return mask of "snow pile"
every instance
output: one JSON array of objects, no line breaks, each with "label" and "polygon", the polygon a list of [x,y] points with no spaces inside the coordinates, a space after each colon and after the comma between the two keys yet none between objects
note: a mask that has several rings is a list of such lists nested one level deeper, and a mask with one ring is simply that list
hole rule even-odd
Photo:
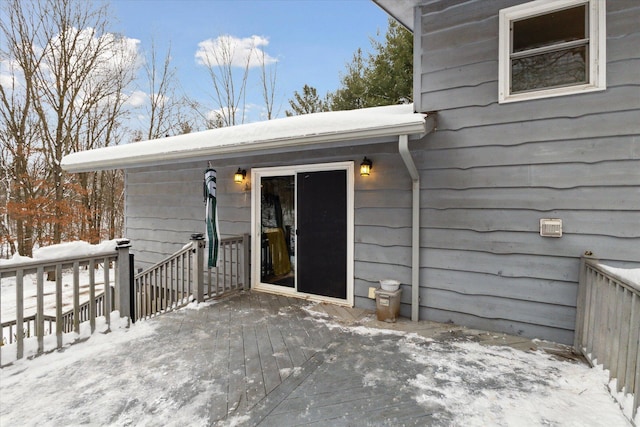
[{"label": "snow pile", "polygon": [[92,244],[82,241],[67,242],[40,248],[33,250],[33,258],[22,256],[16,253],[11,259],[0,259],[0,267],[8,267],[23,262],[37,260],[45,260],[58,258],[77,257],[88,256],[116,250],[117,245],[117,239],[102,241],[100,244]]},{"label": "snow pile", "polygon": [[[144,361],[138,361],[131,346],[152,342],[158,324],[153,322],[141,322],[130,328],[124,328],[116,314],[112,312],[112,332],[107,334],[96,332],[86,342],[65,347],[61,350],[32,359],[21,359],[13,365],[0,370],[0,425],[51,426],[66,424],[62,420],[74,419],[76,424],[96,424],[96,420],[101,420],[100,424],[131,425],[131,421],[116,419],[107,422],[113,414],[119,414],[118,406],[131,405],[138,395],[148,401],[149,405],[157,404],[161,409],[163,402],[167,410],[160,410],[158,414],[167,416],[166,421],[176,416],[168,410],[172,405],[163,396],[166,390],[171,389],[171,384],[161,384],[166,378],[166,366],[153,373],[146,372],[140,375],[154,375],[158,381],[152,388],[146,380],[140,388],[130,388],[140,382],[133,381],[127,384],[128,390],[123,390],[122,378],[117,373],[124,371],[136,372],[130,365],[140,363],[140,370],[144,370]],[[122,351],[130,352],[131,360],[124,366],[114,366],[112,361],[115,354]],[[190,416],[174,419],[190,420]],[[123,400],[123,393],[131,397]]]},{"label": "snow pile", "polygon": [[550,425],[575,426],[626,425],[619,410],[606,388],[608,377],[604,371],[575,363],[559,361],[544,353],[527,353],[507,347],[488,347],[472,342],[432,342],[427,345],[412,338],[404,341],[398,348],[424,367],[424,371],[409,382],[416,389],[415,400],[426,407],[445,407],[456,415],[456,425],[473,426],[501,425],[508,426],[533,426]]},{"label": "snow pile", "polygon": [[637,289],[640,290],[640,268],[631,269],[625,268],[618,268],[600,264],[600,267],[604,270],[608,272],[616,275],[624,279],[633,284],[635,284]]},{"label": "snow pile", "polygon": [[[609,390],[615,390],[615,385],[608,390],[609,373],[600,366],[593,368],[578,363],[557,360],[553,355],[541,351],[525,352],[504,346],[489,346],[469,341],[458,342],[424,337],[414,333],[358,326],[347,326],[329,321],[311,307],[303,307],[316,321],[331,329],[337,329],[363,336],[373,337],[386,335],[398,339],[396,352],[405,354],[409,360],[423,366],[422,371],[407,381],[406,387],[410,387],[415,400],[429,413],[437,413],[444,410],[455,415],[454,426],[515,426],[520,427],[553,425],[582,427],[589,426],[629,426],[625,416],[630,420],[632,403],[628,395],[614,399]],[[367,372],[363,379],[363,386],[372,387],[386,383],[393,384],[408,369],[404,368],[386,368]],[[640,426],[638,414],[636,424]]]}]

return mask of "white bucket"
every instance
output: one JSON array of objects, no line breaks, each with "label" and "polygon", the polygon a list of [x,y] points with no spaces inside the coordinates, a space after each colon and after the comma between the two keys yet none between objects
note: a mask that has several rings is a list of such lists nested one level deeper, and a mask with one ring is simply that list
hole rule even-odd
[{"label": "white bucket", "polygon": [[400,285],[400,282],[396,280],[388,279],[382,279],[384,280],[379,280],[382,290],[393,292],[398,290]]}]

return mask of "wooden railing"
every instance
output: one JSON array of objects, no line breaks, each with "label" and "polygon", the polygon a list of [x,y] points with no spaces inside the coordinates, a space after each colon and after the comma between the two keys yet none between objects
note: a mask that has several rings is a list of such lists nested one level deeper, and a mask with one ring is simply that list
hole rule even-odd
[{"label": "wooden railing", "polygon": [[[112,250],[106,250],[82,256],[61,257],[42,260],[31,260],[0,266],[0,283],[12,277],[15,281],[15,314],[9,321],[1,322],[3,330],[3,339],[15,345],[15,359],[24,357],[24,340],[34,335],[37,339],[36,355],[44,352],[44,336],[48,334],[56,334],[56,349],[63,347],[63,334],[69,332],[80,333],[80,323],[88,320],[92,334],[96,328],[96,318],[103,315],[108,329],[111,323],[111,313],[114,308],[120,310],[120,314],[125,317],[129,317],[129,276],[130,272],[129,241],[122,238]],[[36,314],[25,316],[24,280],[27,275],[35,275],[36,285]],[[45,314],[44,303],[44,286],[45,276],[55,278],[55,316]],[[73,281],[73,308],[67,312],[63,312],[63,271],[72,271]],[[89,274],[89,301],[80,303],[80,268],[86,268]],[[100,263],[103,267],[103,284],[107,287],[114,285],[114,292],[106,292],[102,298],[96,292],[95,270]],[[5,364],[3,354],[7,350],[0,346],[0,365]],[[0,322],[2,319],[2,312],[0,307]],[[10,330],[5,335],[5,327]]]},{"label": "wooden railing", "polygon": [[245,234],[246,235],[222,239],[219,255],[219,262],[217,267],[207,268],[204,280],[204,296],[208,298],[216,297],[235,290],[244,289],[249,287],[249,247],[250,249],[249,235]]},{"label": "wooden railing", "polygon": [[[1,323],[3,341],[3,345],[11,344],[17,340],[17,320],[11,320]],[[33,314],[28,316],[23,316],[23,325],[22,329],[24,337],[28,338],[36,335],[37,327],[39,323],[37,320],[38,314]],[[62,333],[68,333],[74,331],[75,317],[75,310],[72,309],[62,313]],[[91,301],[87,301],[79,305],[79,320],[81,324],[92,319]],[[56,316],[44,314],[43,317],[44,321],[43,326],[45,336],[55,333]],[[94,305],[97,317],[105,315],[105,296],[103,291],[95,295]],[[112,311],[113,309],[113,299],[114,289],[110,286],[111,293]]]},{"label": "wooden railing", "polygon": [[640,387],[640,283],[635,283],[608,270],[595,259],[584,255],[581,262],[577,307],[575,340],[574,344],[575,350],[582,354],[594,365],[601,365],[610,372],[610,377],[616,380],[616,393],[633,394],[631,421],[634,420],[639,409]]},{"label": "wooden railing", "polygon": [[[15,316],[3,322],[0,308],[0,324],[3,330],[4,343],[15,346],[15,360],[24,357],[25,350],[24,339],[37,337],[37,354],[44,352],[44,335],[56,334],[56,348],[63,347],[63,334],[71,332],[80,333],[80,324],[89,321],[91,333],[96,330],[96,317],[104,316],[109,329],[111,322],[111,312],[118,309],[121,317],[128,317],[133,321],[150,317],[185,305],[192,300],[201,301],[248,287],[249,283],[249,235],[222,239],[218,267],[207,269],[204,262],[205,243],[202,234],[193,235],[190,243],[167,259],[131,278],[132,262],[129,253],[129,240],[123,240],[112,250],[85,256],[32,260],[7,265],[0,268],[0,285],[5,279],[14,278],[16,285],[16,299]],[[35,273],[36,287],[36,313],[24,314],[24,277]],[[55,276],[55,317],[44,312],[44,286],[45,276]],[[63,271],[71,271],[73,278],[73,308],[63,313]],[[89,273],[89,301],[80,302],[80,271],[84,267]],[[95,268],[98,264],[103,264],[103,283],[112,291],[102,295],[96,291]],[[0,345],[0,366],[5,363],[3,356],[7,350]]]},{"label": "wooden railing", "polygon": [[219,267],[205,269],[204,259],[205,242],[201,234],[194,234],[190,243],[161,262],[135,275],[133,293],[135,310],[132,315],[134,320],[140,320],[184,306],[194,299],[199,302],[237,290],[244,289],[249,284],[249,235],[222,239],[219,254]]}]

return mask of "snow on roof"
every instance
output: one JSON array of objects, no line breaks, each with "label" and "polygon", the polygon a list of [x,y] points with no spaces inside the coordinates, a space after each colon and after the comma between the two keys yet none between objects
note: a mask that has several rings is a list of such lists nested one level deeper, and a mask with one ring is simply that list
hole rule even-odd
[{"label": "snow on roof", "polygon": [[202,158],[208,156],[220,156],[276,149],[293,150],[304,146],[319,145],[360,140],[372,140],[400,135],[421,135],[427,133],[426,115],[413,112],[413,104],[406,104],[345,111],[324,112],[290,117],[221,128],[117,146],[99,148],[70,154],[62,158],[62,168],[70,172],[82,172],[109,169],[122,169]]}]

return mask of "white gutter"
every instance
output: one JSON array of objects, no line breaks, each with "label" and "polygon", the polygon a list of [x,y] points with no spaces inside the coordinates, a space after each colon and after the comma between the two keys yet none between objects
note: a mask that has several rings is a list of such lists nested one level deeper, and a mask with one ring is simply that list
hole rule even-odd
[{"label": "white gutter", "polygon": [[[412,180],[412,257],[411,266],[412,270],[411,287],[412,292],[411,305],[411,317],[412,321],[419,321],[419,315],[420,266],[420,175],[409,150],[408,144],[409,140],[408,135],[399,135],[399,153],[403,160],[407,170]],[[430,133],[435,127],[435,119],[432,115],[428,115],[426,121],[426,133]]]}]

